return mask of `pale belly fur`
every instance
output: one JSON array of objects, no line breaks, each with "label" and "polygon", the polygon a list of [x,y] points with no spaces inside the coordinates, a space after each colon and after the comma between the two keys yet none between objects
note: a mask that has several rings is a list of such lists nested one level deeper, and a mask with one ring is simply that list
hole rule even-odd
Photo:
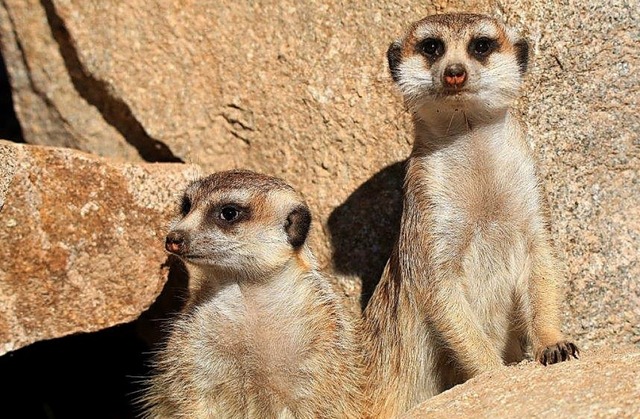
[{"label": "pale belly fur", "polygon": [[510,362],[522,360],[521,338],[524,333],[524,326],[520,314],[520,298],[527,294],[529,271],[526,252],[527,244],[525,238],[515,231],[509,238],[501,237],[499,241],[494,237],[485,237],[481,232],[472,242],[463,258],[463,275],[461,279],[467,300],[481,328],[502,354],[504,360]]}]

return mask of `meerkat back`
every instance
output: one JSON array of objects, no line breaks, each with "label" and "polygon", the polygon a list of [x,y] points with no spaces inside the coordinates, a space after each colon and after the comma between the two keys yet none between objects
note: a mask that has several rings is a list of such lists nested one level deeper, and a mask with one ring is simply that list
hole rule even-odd
[{"label": "meerkat back", "polygon": [[308,208],[299,195],[281,179],[246,171],[219,172],[193,183],[185,191],[181,204],[181,213],[166,238],[166,249],[183,260],[189,272],[190,294],[184,309],[171,325],[166,345],[158,352],[147,392],[144,396],[145,417],[222,418],[316,418],[320,417],[359,418],[362,410],[362,349],[357,337],[358,319],[351,318],[328,281],[316,268],[314,257],[305,243],[312,219]]}]

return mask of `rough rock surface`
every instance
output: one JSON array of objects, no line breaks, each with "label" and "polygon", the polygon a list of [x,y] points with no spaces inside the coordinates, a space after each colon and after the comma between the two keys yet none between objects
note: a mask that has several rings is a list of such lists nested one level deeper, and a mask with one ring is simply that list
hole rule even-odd
[{"label": "rough rock surface", "polygon": [[[82,94],[82,85],[77,80],[82,78],[80,68],[72,68],[65,58],[66,49],[57,43],[55,36],[64,30],[50,22],[40,2],[36,0],[3,0],[0,4],[0,43],[11,81],[13,92],[14,106],[21,123],[24,138],[30,143],[70,147],[106,156],[128,160],[140,160],[138,153],[125,139],[112,124],[105,120],[96,107],[92,106]],[[99,100],[107,101],[106,97]]]},{"label": "rough rock surface", "polygon": [[94,331],[137,318],[158,296],[167,278],[168,268],[163,247],[164,230],[176,207],[177,198],[174,194],[197,176],[196,168],[190,165],[160,164],[116,164],[88,154],[69,149],[21,145],[0,141],[0,242],[5,243],[0,249],[0,355],[33,342],[83,331]]},{"label": "rough rock surface", "polygon": [[[481,11],[499,15],[528,35],[532,42],[531,67],[520,108],[529,124],[530,139],[540,158],[540,168],[552,211],[553,233],[566,268],[564,317],[567,330],[583,348],[605,342],[640,342],[640,267],[637,248],[640,238],[640,185],[638,181],[640,133],[637,29],[640,22],[637,1],[613,0],[603,4],[534,2],[456,1],[419,2],[398,0],[373,4],[365,2],[231,1],[176,1],[89,2],[81,0],[0,0],[0,39],[14,90],[16,107],[28,142],[40,141],[35,133],[46,133],[49,140],[106,155],[153,160],[180,160],[201,164],[206,172],[233,167],[246,167],[286,178],[308,198],[316,220],[311,242],[321,263],[334,271],[354,303],[373,289],[394,239],[398,221],[402,162],[408,156],[412,142],[410,120],[388,76],[385,59],[386,46],[413,20],[429,13],[451,10]],[[73,137],[73,145],[62,142]]]},{"label": "rough rock surface", "polygon": [[600,349],[593,352],[585,352],[580,360],[562,363],[545,367],[532,362],[522,363],[482,375],[424,402],[406,414],[403,418],[416,418],[484,417],[566,417],[589,418],[640,418],[640,352],[632,347],[614,349]]}]

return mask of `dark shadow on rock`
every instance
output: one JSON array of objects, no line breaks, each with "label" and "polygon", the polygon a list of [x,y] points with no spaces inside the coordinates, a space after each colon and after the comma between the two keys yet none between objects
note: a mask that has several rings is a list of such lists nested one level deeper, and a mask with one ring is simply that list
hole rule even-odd
[{"label": "dark shadow on rock", "polygon": [[146,345],[136,334],[135,323],[126,323],[97,332],[78,334],[36,343],[0,357],[0,375],[4,383],[2,396],[4,417],[37,418],[135,418],[135,413],[128,396],[138,389],[130,377],[138,377],[146,374],[144,369]]},{"label": "dark shadow on rock", "polygon": [[140,417],[139,405],[135,402],[143,387],[142,378],[148,376],[150,358],[158,343],[163,339],[166,323],[181,307],[187,292],[186,287],[188,280],[184,266],[180,261],[170,259],[168,281],[156,302],[135,321],[90,333],[83,333],[35,343],[0,357],[0,376],[5,384],[2,391],[2,405],[3,417],[16,417],[34,419],[66,418],[127,419]]},{"label": "dark shadow on rock", "polygon": [[129,106],[122,100],[111,93],[107,83],[88,74],[80,61],[74,44],[63,21],[57,13],[52,0],[40,0],[45,11],[49,25],[63,59],[68,73],[77,92],[90,104],[96,107],[107,123],[117,129],[127,142],[137,149],[143,159],[150,162],[183,162],[180,158],[174,155],[167,145],[153,138],[147,133],[142,125],[135,117]]},{"label": "dark shadow on rock", "polygon": [[153,304],[145,312],[141,314],[137,322],[137,327],[139,335],[144,339],[151,348],[157,348],[165,336],[166,332],[167,324],[177,313],[181,311],[188,297],[188,288],[189,278],[187,269],[183,262],[177,257],[173,255],[169,255],[163,266],[169,269],[168,277],[162,291]]},{"label": "dark shadow on rock", "polygon": [[11,88],[3,56],[0,53],[0,139],[3,139],[15,142],[24,143],[21,128],[14,109]]},{"label": "dark shadow on rock", "polygon": [[405,172],[405,161],[388,166],[376,174],[355,190],[346,200],[331,213],[328,222],[333,252],[332,259],[336,272],[359,277],[362,282],[361,308],[364,309],[378,282],[398,236],[402,211],[402,188]]}]

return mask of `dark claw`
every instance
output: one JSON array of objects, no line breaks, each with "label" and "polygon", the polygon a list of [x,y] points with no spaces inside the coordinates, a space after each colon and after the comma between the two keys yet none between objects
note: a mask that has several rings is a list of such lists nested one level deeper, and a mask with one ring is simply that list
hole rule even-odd
[{"label": "dark claw", "polygon": [[554,345],[546,347],[539,358],[539,360],[544,366],[568,360],[572,357],[578,360],[579,356],[579,350],[575,344],[571,342],[560,342]]},{"label": "dark claw", "polygon": [[567,344],[571,351],[571,355],[576,359],[579,359],[579,350],[577,346],[573,343],[572,342],[568,342],[568,344]]}]

